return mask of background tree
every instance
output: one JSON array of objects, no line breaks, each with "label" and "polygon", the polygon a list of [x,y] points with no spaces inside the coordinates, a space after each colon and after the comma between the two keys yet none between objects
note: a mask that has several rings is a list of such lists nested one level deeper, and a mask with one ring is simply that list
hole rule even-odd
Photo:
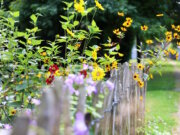
[{"label": "background tree", "polygon": [[[133,28],[129,29],[125,36],[125,38],[120,41],[121,47],[121,53],[126,54],[123,58],[122,62],[126,61],[130,58],[131,50],[135,40],[137,41],[137,45],[140,45],[140,41],[144,43],[147,39],[155,38],[155,37],[159,38],[163,37],[166,30],[163,26],[171,26],[174,22],[179,23],[177,22],[178,6],[176,0],[156,0],[156,2],[153,0],[115,0],[113,1],[109,0],[103,1],[105,0],[98,0],[102,4],[105,9],[105,12],[97,12],[97,15],[95,19],[99,27],[104,30],[99,41],[94,41],[92,42],[101,43],[106,42],[108,36],[113,38],[113,40],[118,40],[113,37],[113,29],[118,28],[121,23],[122,25],[123,19],[118,16],[117,12],[124,12],[125,16],[133,18]],[[38,13],[42,15],[38,19],[37,26],[43,30],[38,33],[39,37],[45,40],[53,40],[56,34],[62,35],[63,31],[59,22],[60,19],[59,15],[65,14],[63,9],[64,5],[61,1],[57,0],[39,0],[33,1],[35,0],[16,0],[11,2],[10,7],[11,10],[20,10],[19,27],[20,30],[24,30],[32,26],[29,19],[31,14]],[[141,25],[147,25],[149,28],[149,30],[143,33],[140,28]],[[88,5],[94,4],[94,0],[88,1]],[[155,16],[158,14],[164,14],[160,17]],[[65,0],[67,1],[72,2],[72,0]]]}]

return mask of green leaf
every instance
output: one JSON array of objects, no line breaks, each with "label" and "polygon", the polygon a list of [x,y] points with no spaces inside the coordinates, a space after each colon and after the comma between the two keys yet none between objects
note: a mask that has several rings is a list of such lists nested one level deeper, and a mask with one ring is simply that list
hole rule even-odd
[{"label": "green leaf", "polygon": [[110,52],[109,51],[110,55],[117,55],[119,53],[117,52]]},{"label": "green leaf", "polygon": [[61,15],[60,17],[65,20],[68,21],[68,17]]},{"label": "green leaf", "polygon": [[91,7],[87,9],[87,13],[93,12],[91,11],[94,10],[94,7]]},{"label": "green leaf", "polygon": [[37,22],[37,18],[36,15],[32,14],[30,17],[34,24],[38,23]]},{"label": "green leaf", "polygon": [[33,39],[32,41],[32,45],[36,46],[34,45],[40,45],[42,41],[43,40],[37,40]]},{"label": "green leaf", "polygon": [[118,44],[116,47],[117,52],[120,48],[120,45]]},{"label": "green leaf", "polygon": [[68,8],[72,7],[73,3],[74,2],[70,2],[62,1],[67,7]]},{"label": "green leaf", "polygon": [[17,11],[9,13],[14,17],[17,18],[15,17],[19,17],[19,11]]},{"label": "green leaf", "polygon": [[74,23],[74,27],[77,27],[75,26],[79,25],[79,21],[74,21],[73,25]]},{"label": "green leaf", "polygon": [[16,89],[15,87],[16,91],[26,90],[24,89],[28,88],[27,83],[25,81],[24,83],[20,85],[16,85]]},{"label": "green leaf", "polygon": [[96,26],[95,27],[97,26],[95,21],[93,19],[92,23],[92,26]]},{"label": "green leaf", "polygon": [[85,54],[90,57],[92,56],[92,51],[86,50],[85,49]]},{"label": "green leaf", "polygon": [[17,108],[15,107],[21,107],[22,103],[21,101],[15,101],[10,103],[9,102],[9,106]]},{"label": "green leaf", "polygon": [[68,20],[71,21],[74,17],[74,15],[70,15],[72,16],[69,16]]}]

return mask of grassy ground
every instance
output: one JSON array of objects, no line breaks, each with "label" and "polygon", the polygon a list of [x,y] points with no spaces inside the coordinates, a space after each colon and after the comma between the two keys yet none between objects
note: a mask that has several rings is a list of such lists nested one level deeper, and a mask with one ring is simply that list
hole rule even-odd
[{"label": "grassy ground", "polygon": [[[160,132],[164,134],[162,135],[166,134],[164,132],[171,132],[175,125],[176,125],[176,121],[173,115],[174,114],[178,111],[178,109],[177,105],[179,101],[180,97],[180,92],[173,91],[173,90],[175,87],[174,68],[170,63],[169,65],[166,61],[166,63],[162,63],[162,67],[159,68],[160,71],[161,69],[162,75],[161,77],[158,73],[154,74],[154,79],[149,81],[148,84],[147,98],[146,105],[146,120],[148,124],[147,129],[147,133],[151,134],[152,135],[158,135],[161,134],[157,132]],[[180,68],[180,65],[178,62],[179,66]]]}]

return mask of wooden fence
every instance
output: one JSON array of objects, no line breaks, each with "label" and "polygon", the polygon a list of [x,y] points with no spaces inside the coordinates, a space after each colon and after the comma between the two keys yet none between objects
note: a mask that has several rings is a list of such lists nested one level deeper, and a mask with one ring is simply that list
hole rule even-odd
[{"label": "wooden fence", "polygon": [[[126,64],[121,65],[119,69],[111,72],[111,76],[109,80],[115,84],[115,88],[106,95],[103,90],[102,82],[97,83],[97,89],[103,93],[105,97],[103,103],[103,108],[98,109],[98,113],[102,116],[99,119],[92,118],[92,120],[86,123],[89,128],[93,129],[94,135],[142,135],[144,134],[143,130],[138,130],[143,128],[144,124],[145,110],[146,84],[147,86],[146,80],[144,87],[140,88],[137,83],[133,78],[134,73],[138,73],[143,79],[143,72],[137,69],[134,63],[130,68],[128,63],[124,63]],[[27,135],[31,133],[34,135],[69,135],[73,134],[73,125],[71,119],[70,102],[71,100],[69,91],[62,88],[64,82],[60,79],[56,79],[53,86],[44,89],[41,104],[38,109],[38,115],[36,116],[37,122],[37,128],[32,128],[29,123],[29,117],[24,115],[17,119],[14,125],[11,135]],[[80,93],[78,99],[77,112],[81,112],[85,114],[86,92],[83,86],[80,89]],[[99,100],[100,100],[98,94],[94,94],[93,97],[92,103],[95,107]]]}]

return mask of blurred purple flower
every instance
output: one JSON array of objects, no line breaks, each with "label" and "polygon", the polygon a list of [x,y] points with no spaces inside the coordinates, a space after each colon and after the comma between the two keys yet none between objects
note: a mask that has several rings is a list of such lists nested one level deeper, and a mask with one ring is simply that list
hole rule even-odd
[{"label": "blurred purple flower", "polygon": [[86,87],[88,95],[90,95],[94,92],[95,94],[97,91],[96,87],[94,86],[89,85],[89,86]]},{"label": "blurred purple flower", "polygon": [[92,71],[93,71],[94,67],[93,69],[93,66],[89,66],[89,70]]},{"label": "blurred purple flower", "polygon": [[78,96],[79,95],[79,91],[77,90],[75,90],[75,95]]},{"label": "blurred purple flower", "polygon": [[32,102],[32,103],[36,105],[40,105],[41,101],[37,99],[34,99],[33,97]]},{"label": "blurred purple flower", "polygon": [[108,80],[107,82],[106,80],[106,85],[109,90],[113,90],[114,88],[114,83],[112,83],[112,82]]},{"label": "blurred purple flower", "polygon": [[28,109],[26,109],[25,113],[29,118],[32,114],[32,110]]},{"label": "blurred purple flower", "polygon": [[69,74],[68,77],[70,79],[74,81],[74,80],[76,77],[76,75],[74,74]]},{"label": "blurred purple flower", "polygon": [[83,64],[83,70],[87,70],[88,69],[88,65],[87,64]]},{"label": "blurred purple flower", "polygon": [[79,85],[82,85],[84,82],[84,76],[82,75],[77,75],[75,78],[75,83]]},{"label": "blurred purple flower", "polygon": [[4,124],[4,128],[8,130],[13,128],[12,127],[12,126],[8,124]]},{"label": "blurred purple flower", "polygon": [[85,123],[84,116],[81,112],[78,112],[76,115],[76,119],[74,125],[74,135],[89,135],[89,132],[87,127]]},{"label": "blurred purple flower", "polygon": [[93,78],[88,78],[86,81],[88,85],[90,85],[95,86],[96,84],[96,82],[91,79]]},{"label": "blurred purple flower", "polygon": [[37,126],[37,121],[33,119],[34,120],[30,120],[29,124],[33,126]]},{"label": "blurred purple flower", "polygon": [[70,74],[65,81],[65,84],[68,88],[72,95],[74,93],[75,91],[75,90],[73,86],[74,80],[76,76],[72,74]]}]

